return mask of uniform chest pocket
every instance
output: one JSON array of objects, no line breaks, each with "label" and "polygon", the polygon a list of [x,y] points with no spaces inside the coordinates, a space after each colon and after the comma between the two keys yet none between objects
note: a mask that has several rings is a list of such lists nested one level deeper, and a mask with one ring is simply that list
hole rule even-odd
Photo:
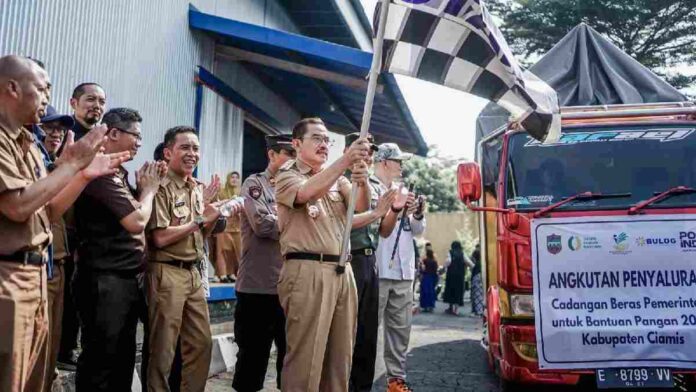
[{"label": "uniform chest pocket", "polygon": [[332,191],[328,192],[328,199],[332,202],[343,202],[343,197],[341,193],[337,191]]},{"label": "uniform chest pocket", "polygon": [[194,192],[192,198],[192,203],[194,207],[195,210],[199,215],[203,213],[204,208],[203,203],[203,195],[199,188],[197,188]]},{"label": "uniform chest pocket", "polygon": [[175,206],[173,210],[173,213],[174,217],[180,220],[184,218],[187,218],[190,214],[190,210],[188,206],[186,205],[183,205],[179,206]]}]

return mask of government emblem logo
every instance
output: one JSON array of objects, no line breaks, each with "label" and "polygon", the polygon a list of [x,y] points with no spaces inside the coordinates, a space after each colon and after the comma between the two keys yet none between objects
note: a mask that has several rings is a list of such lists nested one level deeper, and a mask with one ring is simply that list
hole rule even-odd
[{"label": "government emblem logo", "polygon": [[547,236],[547,249],[550,253],[555,255],[556,254],[560,253],[562,250],[562,238],[560,235],[554,234],[550,234],[552,235]]}]

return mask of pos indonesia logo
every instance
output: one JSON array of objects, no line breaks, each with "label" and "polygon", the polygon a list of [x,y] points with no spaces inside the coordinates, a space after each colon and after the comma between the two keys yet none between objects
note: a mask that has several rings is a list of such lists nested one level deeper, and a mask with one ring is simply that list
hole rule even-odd
[{"label": "pos indonesia logo", "polygon": [[547,236],[547,248],[548,252],[555,255],[556,254],[560,253],[562,250],[562,238],[560,235],[554,234],[550,234],[552,235]]}]

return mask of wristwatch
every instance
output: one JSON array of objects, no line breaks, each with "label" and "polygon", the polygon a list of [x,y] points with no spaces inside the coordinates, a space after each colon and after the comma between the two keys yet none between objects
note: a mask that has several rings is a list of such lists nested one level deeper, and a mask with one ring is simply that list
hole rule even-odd
[{"label": "wristwatch", "polygon": [[204,216],[196,216],[194,217],[194,221],[198,226],[199,230],[203,230],[205,225],[205,221],[203,217]]}]

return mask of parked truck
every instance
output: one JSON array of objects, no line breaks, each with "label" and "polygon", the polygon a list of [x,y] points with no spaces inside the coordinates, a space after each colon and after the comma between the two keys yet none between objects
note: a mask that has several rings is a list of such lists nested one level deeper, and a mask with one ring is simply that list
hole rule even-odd
[{"label": "parked truck", "polygon": [[[596,384],[599,388],[670,387],[675,384],[693,383],[696,362],[696,232],[696,106],[689,102],[679,103],[569,107],[562,108],[562,137],[558,142],[543,144],[511,123],[478,142],[477,162],[462,163],[458,169],[459,198],[472,210],[479,212],[486,307],[482,345],[486,348],[489,364],[499,375],[504,390],[512,390],[519,384]],[[496,174],[491,181],[482,180],[482,171]]]}]

